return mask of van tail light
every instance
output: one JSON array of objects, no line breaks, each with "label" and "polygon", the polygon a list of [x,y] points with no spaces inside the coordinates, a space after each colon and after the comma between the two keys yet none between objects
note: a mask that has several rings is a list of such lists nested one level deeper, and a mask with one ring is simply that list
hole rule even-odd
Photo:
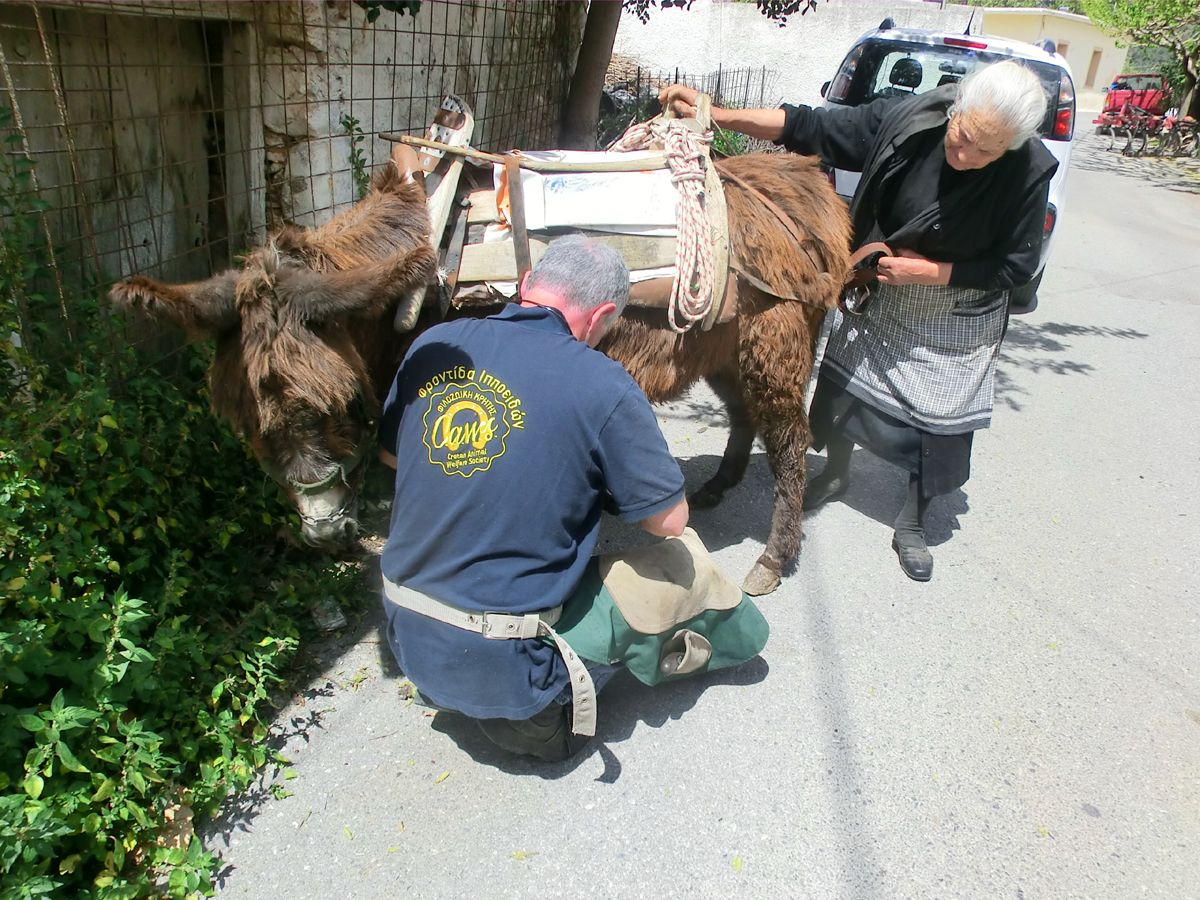
[{"label": "van tail light", "polygon": [[1068,76],[1064,72],[1060,77],[1060,81],[1055,116],[1051,134],[1051,139],[1062,140],[1070,140],[1073,134],[1075,107],[1075,94],[1073,86]]},{"label": "van tail light", "polygon": [[1057,112],[1053,130],[1053,134],[1056,138],[1067,139],[1071,137],[1073,126],[1073,118],[1074,116],[1073,109],[1069,108],[1060,108]]},{"label": "van tail light", "polygon": [[987,49],[987,43],[969,40],[964,38],[947,37],[942,40],[947,45],[982,50]]},{"label": "van tail light", "polygon": [[1054,204],[1050,203],[1047,208],[1044,223],[1044,240],[1048,239],[1051,235],[1056,224],[1057,216],[1057,210]]}]

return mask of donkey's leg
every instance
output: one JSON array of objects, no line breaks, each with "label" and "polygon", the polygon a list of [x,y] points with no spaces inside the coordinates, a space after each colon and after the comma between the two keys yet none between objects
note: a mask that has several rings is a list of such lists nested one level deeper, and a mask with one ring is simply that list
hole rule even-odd
[{"label": "donkey's leg", "polygon": [[689,503],[693,508],[704,509],[715,507],[721,500],[725,491],[741,482],[745,473],[749,460],[755,433],[754,425],[737,384],[736,376],[731,373],[716,373],[706,379],[716,395],[725,403],[729,418],[729,437],[720,465],[715,475],[689,497]]},{"label": "donkey's leg", "polygon": [[752,418],[763,437],[771,468],[776,480],[771,527],[764,551],[743,583],[743,589],[750,595],[769,593],[779,585],[783,568],[795,559],[800,549],[803,490],[805,482],[805,454],[812,440],[804,397],[813,361],[813,345],[824,314],[798,304],[780,302],[754,316],[744,335],[741,350],[741,375],[745,400]]}]

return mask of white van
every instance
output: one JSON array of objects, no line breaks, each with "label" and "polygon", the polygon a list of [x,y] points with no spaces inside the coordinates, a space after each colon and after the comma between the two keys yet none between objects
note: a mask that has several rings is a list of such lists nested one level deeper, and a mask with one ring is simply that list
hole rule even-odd
[{"label": "white van", "polygon": [[[1049,100],[1046,118],[1041,127],[1041,139],[1060,164],[1050,183],[1041,266],[1030,283],[1013,291],[1011,306],[1013,313],[1029,312],[1037,306],[1037,293],[1058,221],[1063,213],[1075,120],[1075,93],[1071,71],[1065,59],[1053,52],[1053,44],[1047,40],[1045,47],[985,35],[959,34],[893,27],[891,20],[886,18],[878,29],[864,33],[849,50],[832,81],[824,83],[821,90],[826,106],[856,106],[882,97],[918,94],[960,79],[978,66],[1013,58],[1030,68],[1041,80]],[[835,169],[835,188],[840,195],[849,200],[858,185],[859,174]]]}]

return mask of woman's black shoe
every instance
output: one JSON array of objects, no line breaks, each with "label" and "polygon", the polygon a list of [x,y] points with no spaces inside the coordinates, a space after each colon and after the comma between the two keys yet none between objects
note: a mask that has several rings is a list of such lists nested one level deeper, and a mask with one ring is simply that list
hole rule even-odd
[{"label": "woman's black shoe", "polygon": [[825,477],[824,471],[807,484],[803,497],[803,510],[813,510],[827,502],[838,499],[845,494],[849,486],[849,480],[847,476],[837,476]]},{"label": "woman's black shoe", "polygon": [[923,536],[909,533],[902,535],[898,534],[893,537],[892,548],[897,552],[901,568],[910,579],[922,582],[927,582],[931,579],[933,566],[932,556],[924,540]]}]

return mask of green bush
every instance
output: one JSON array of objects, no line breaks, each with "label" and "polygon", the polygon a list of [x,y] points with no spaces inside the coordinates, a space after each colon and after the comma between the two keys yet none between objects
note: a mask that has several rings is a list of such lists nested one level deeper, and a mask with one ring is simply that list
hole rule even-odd
[{"label": "green bush", "polygon": [[0,161],[0,389],[10,398],[0,428],[0,896],[120,897],[210,894],[215,861],[193,837],[178,848],[158,845],[168,815],[181,807],[211,815],[226,792],[246,786],[271,753],[266,741],[273,697],[300,638],[299,624],[311,601],[328,594],[345,598],[361,590],[356,569],[282,549],[276,534],[290,525],[290,510],[241,444],[209,413],[204,392],[205,351],[186,348],[180,372],[168,380],[128,349],[104,309],[84,295],[71,301],[69,338],[58,305],[33,289],[43,265],[32,222],[29,164],[5,155]]}]

